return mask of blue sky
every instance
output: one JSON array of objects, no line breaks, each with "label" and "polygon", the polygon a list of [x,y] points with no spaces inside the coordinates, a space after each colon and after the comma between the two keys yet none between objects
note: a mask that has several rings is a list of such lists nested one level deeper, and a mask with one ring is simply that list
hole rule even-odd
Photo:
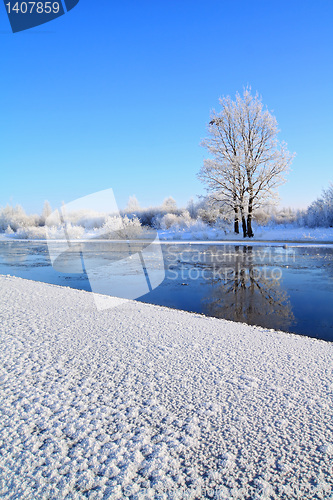
[{"label": "blue sky", "polygon": [[196,176],[206,155],[199,142],[205,137],[211,109],[218,108],[218,97],[234,94],[248,84],[261,94],[265,105],[275,114],[281,131],[279,137],[288,143],[289,150],[297,153],[287,184],[280,189],[281,205],[305,208],[333,179],[332,157],[333,77],[333,5],[332,1],[284,0],[190,0],[138,0],[98,1],[80,0],[79,4],[69,13],[45,25],[12,35],[4,6],[0,6],[1,105],[0,110],[1,141],[0,152],[0,205],[21,203],[28,212],[40,211],[46,198],[53,207],[103,189],[113,188],[119,206],[124,207],[129,196],[135,194],[142,206],[158,204],[171,195],[182,206],[192,196],[204,194],[204,188]]}]

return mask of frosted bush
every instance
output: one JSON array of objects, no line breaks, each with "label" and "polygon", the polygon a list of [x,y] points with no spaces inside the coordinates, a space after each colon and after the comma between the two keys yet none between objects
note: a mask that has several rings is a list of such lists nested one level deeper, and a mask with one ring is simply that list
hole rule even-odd
[{"label": "frosted bush", "polygon": [[[120,212],[122,216],[128,216],[131,220],[134,216],[138,218],[142,226],[152,227],[156,229],[160,229],[160,223],[163,216],[169,213],[163,205],[158,207],[139,208],[133,211],[125,210]],[[178,209],[174,209],[173,214],[180,215],[182,211]]]},{"label": "frosted bush", "polygon": [[126,209],[120,212],[121,216],[129,216],[129,218],[136,217],[140,220],[142,226],[147,226],[152,227],[156,229],[160,229],[160,224],[161,220],[166,214],[170,214],[181,215],[182,210],[177,208],[177,205],[175,201],[172,197],[166,198],[161,206],[142,208],[139,205],[135,197],[131,197],[127,206]]},{"label": "frosted bush", "polygon": [[113,239],[132,239],[144,236],[144,229],[141,225],[140,220],[135,215],[133,218],[117,216],[109,216],[106,220],[102,227],[100,235],[102,238]]},{"label": "frosted bush", "polygon": [[14,208],[8,205],[0,210],[0,231],[4,232],[9,226],[13,231],[17,231],[21,227],[38,226],[41,218],[37,215],[27,215],[21,206],[17,204]]},{"label": "frosted bush", "polygon": [[37,240],[46,239],[46,234],[45,227],[41,227],[29,226],[31,227],[27,227],[19,228],[13,235],[15,238],[22,239]]},{"label": "frosted bush", "polygon": [[192,231],[207,231],[209,228],[209,226],[203,221],[199,219],[197,220],[191,220],[191,222],[188,226],[188,228]]},{"label": "frosted bush", "polygon": [[55,239],[62,240],[68,237],[70,240],[83,238],[84,234],[84,228],[77,226],[73,226],[70,224],[68,224],[66,229],[67,237],[62,226],[54,226],[46,228],[44,227],[36,227],[32,226],[28,227],[20,228],[13,234],[14,237],[20,239],[43,240],[47,238],[51,239]]},{"label": "frosted bush", "polygon": [[105,222],[109,214],[97,212],[92,210],[80,210],[78,211],[66,212],[65,217],[67,222],[71,223],[74,226],[81,226],[86,229],[101,228]]},{"label": "frosted bush", "polygon": [[290,208],[285,208],[275,212],[271,217],[271,222],[277,224],[283,225],[288,224],[292,224],[296,222],[297,218],[297,212],[294,210]]},{"label": "frosted bush", "polygon": [[57,226],[47,227],[46,235],[47,234],[48,239],[63,240],[64,238],[72,240],[79,239],[83,238],[85,231],[83,227],[79,226],[74,226],[70,223],[66,225],[66,232],[62,226]]},{"label": "frosted bush", "polygon": [[156,227],[155,224],[156,220],[160,217],[160,209],[157,207],[149,207],[151,208],[136,210],[135,214],[139,219],[141,223],[143,226]]},{"label": "frosted bush", "polygon": [[74,225],[68,224],[66,228],[67,235],[69,239],[79,239],[83,237],[85,232],[83,227]]},{"label": "frosted bush", "polygon": [[209,224],[214,224],[221,215],[221,213],[219,209],[210,207],[209,206],[205,206],[198,209],[198,217],[206,223]]},{"label": "frosted bush", "polygon": [[127,216],[122,218],[123,217],[117,216],[109,216],[105,221],[102,227],[104,233],[115,232],[121,232],[124,228],[123,220],[125,220],[125,219],[129,220]]},{"label": "frosted bush", "polygon": [[163,216],[160,222],[160,228],[163,230],[167,230],[171,228],[175,230],[183,229],[191,227],[196,221],[191,218],[188,210],[184,210],[181,215],[177,215],[173,213],[168,213]]},{"label": "frosted bush", "polygon": [[267,224],[270,222],[272,215],[271,213],[267,212],[263,209],[260,209],[256,211],[254,215],[254,220],[258,225],[262,226]]},{"label": "frosted bush", "polygon": [[205,239],[208,238],[210,227],[205,222],[200,219],[192,219],[189,213],[186,209],[181,215],[171,214],[166,214],[161,220],[160,224],[160,228],[165,231],[170,230],[174,233],[174,237],[181,238],[184,236],[184,233],[191,233],[195,236],[196,234],[205,235]]},{"label": "frosted bush", "polygon": [[167,230],[171,228],[171,227],[178,226],[178,216],[174,214],[169,213],[165,215],[164,215],[161,220],[160,223],[160,228],[163,230]]}]

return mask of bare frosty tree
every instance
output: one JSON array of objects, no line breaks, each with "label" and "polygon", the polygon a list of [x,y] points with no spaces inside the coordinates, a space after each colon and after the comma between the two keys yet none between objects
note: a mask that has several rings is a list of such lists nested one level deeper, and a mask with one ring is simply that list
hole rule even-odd
[{"label": "bare frosty tree", "polygon": [[308,208],[305,215],[305,223],[311,227],[333,227],[333,183],[331,183],[329,187],[323,191],[321,197],[317,198]]},{"label": "bare frosty tree", "polygon": [[128,212],[134,212],[140,209],[140,205],[135,195],[133,195],[129,197],[125,211]]},{"label": "bare frosty tree", "polygon": [[45,224],[46,219],[51,215],[52,211],[51,205],[50,204],[48,200],[45,200],[43,207],[42,216],[41,215],[42,224]]},{"label": "bare frosty tree", "polygon": [[208,150],[213,158],[205,160],[204,164],[199,173],[199,178],[206,183],[207,188],[215,202],[232,211],[234,218],[234,232],[239,233],[239,224],[241,220],[244,237],[253,237],[252,220],[254,211],[269,199],[276,194],[276,188],[285,182],[285,174],[288,170],[294,155],[289,153],[285,144],[278,142],[277,135],[279,131],[275,117],[264,107],[258,94],[252,97],[250,89],[245,89],[241,97],[237,92],[235,102],[228,96],[220,99],[221,112],[212,112],[208,128],[209,136],[202,143]]}]

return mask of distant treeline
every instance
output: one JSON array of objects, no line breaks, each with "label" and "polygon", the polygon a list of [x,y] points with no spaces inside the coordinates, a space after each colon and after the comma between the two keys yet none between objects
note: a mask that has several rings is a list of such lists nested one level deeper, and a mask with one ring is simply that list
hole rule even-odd
[{"label": "distant treeline", "polygon": [[[168,198],[159,206],[142,208],[134,196],[129,199],[127,207],[120,211],[119,217],[124,225],[133,231],[141,228],[148,227],[163,231],[172,230],[180,230],[201,231],[208,227],[216,227],[222,229],[226,232],[232,231],[232,224],[233,214],[223,207],[217,205],[207,197],[196,201],[190,200],[186,207],[179,208],[173,198]],[[278,209],[272,205],[268,205],[255,212],[254,217],[255,222],[261,226],[282,225],[292,225],[296,227],[333,227],[333,184],[324,190],[321,196],[316,200],[305,210],[295,210],[290,208]],[[20,205],[13,206],[7,205],[0,209],[0,231],[9,234],[19,233],[21,237],[43,237],[45,233],[45,223],[52,210],[50,204],[46,201],[41,214],[28,215]],[[116,218],[110,214],[87,211],[81,211],[70,214],[69,221],[73,232],[79,237],[86,231],[99,230],[111,227]]]}]

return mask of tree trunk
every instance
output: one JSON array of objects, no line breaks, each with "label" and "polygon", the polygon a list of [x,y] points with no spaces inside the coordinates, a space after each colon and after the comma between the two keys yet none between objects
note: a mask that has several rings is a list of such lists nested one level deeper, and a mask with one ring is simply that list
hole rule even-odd
[{"label": "tree trunk", "polygon": [[234,208],[235,215],[234,216],[234,232],[237,234],[239,234],[239,226],[238,213],[238,209],[236,208]]},{"label": "tree trunk", "polygon": [[239,234],[239,218],[238,211],[237,198],[236,193],[233,193],[233,198],[234,216],[234,232],[237,234]]},{"label": "tree trunk", "polygon": [[254,236],[254,234],[252,228],[252,219],[253,205],[253,201],[250,197],[249,202],[248,208],[247,225],[247,233],[250,238]]},{"label": "tree trunk", "polygon": [[242,223],[243,235],[244,239],[248,234],[248,231],[246,223],[246,220],[244,214],[242,214]]}]

